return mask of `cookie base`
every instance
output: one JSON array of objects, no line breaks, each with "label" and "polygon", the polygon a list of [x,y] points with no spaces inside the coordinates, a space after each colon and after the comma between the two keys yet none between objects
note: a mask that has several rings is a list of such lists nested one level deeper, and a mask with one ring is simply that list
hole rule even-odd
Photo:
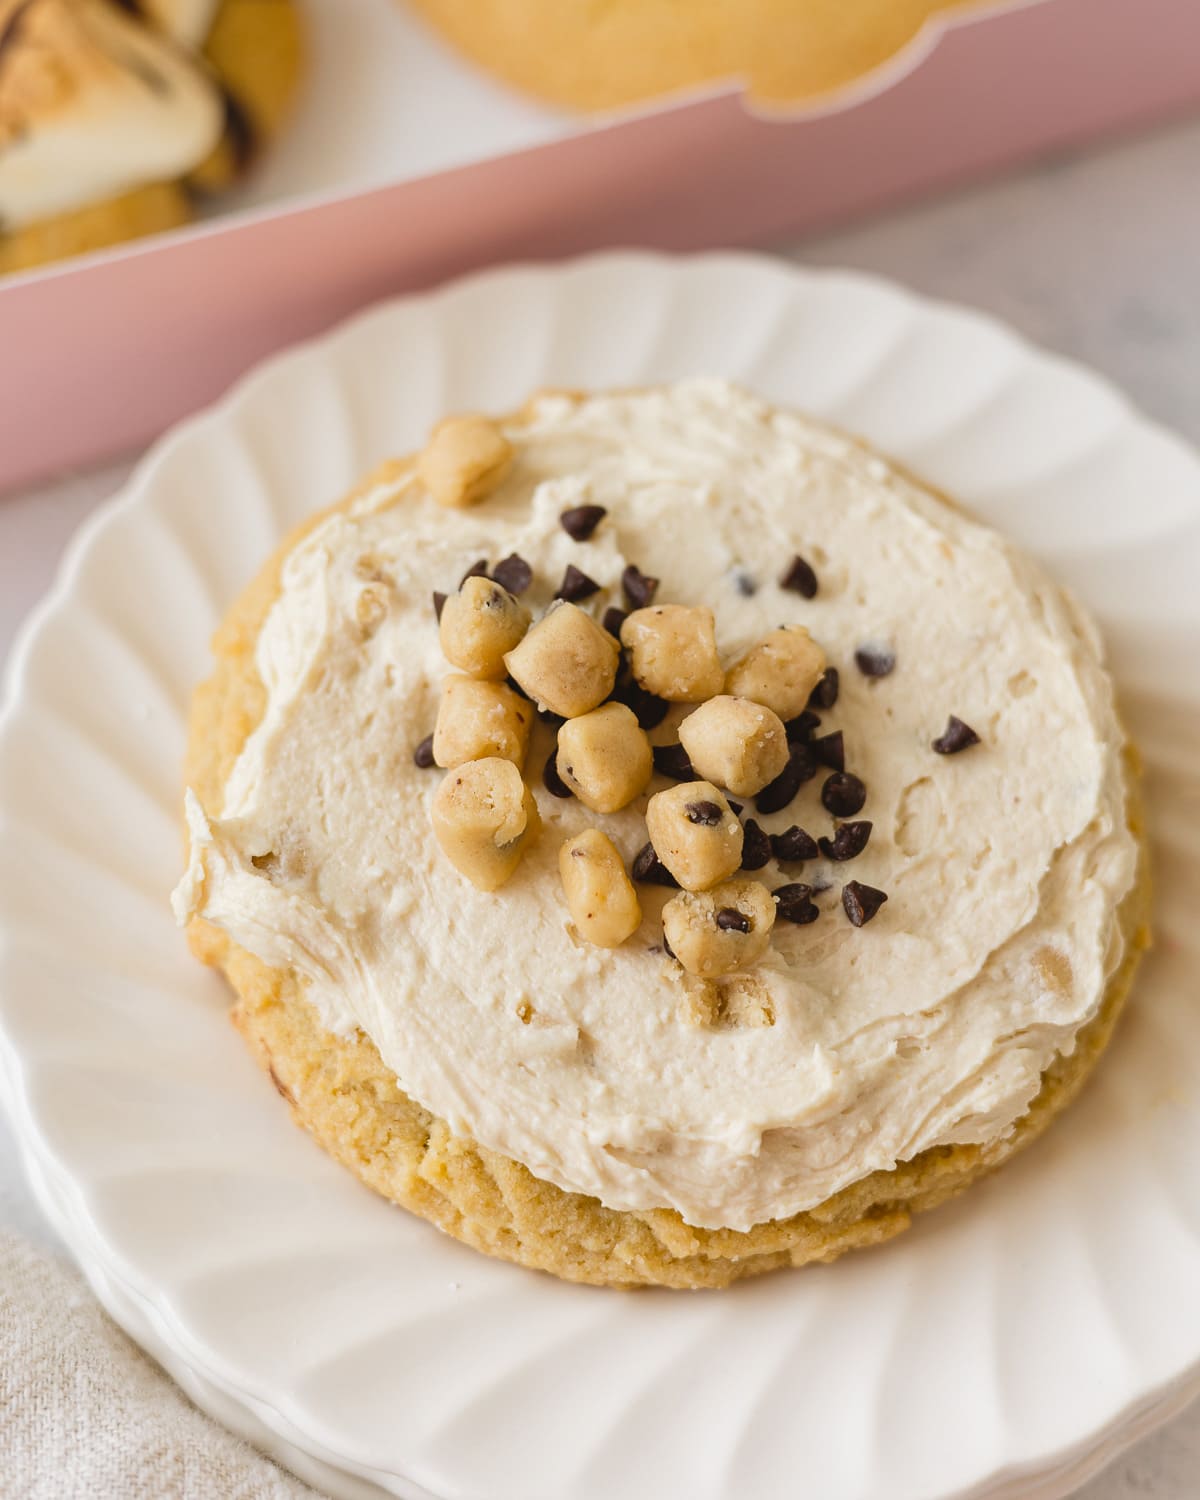
[{"label": "cookie base", "polygon": [[[1149,876],[1141,821],[1137,754],[1126,750],[1127,816],[1142,849],[1138,878],[1117,912],[1125,949],[1095,1017],[1077,1036],[1075,1049],[1044,1072],[1041,1091],[1007,1137],[989,1144],[934,1147],[889,1171],[875,1172],[808,1211],[742,1231],[693,1228],[672,1210],[620,1211],[542,1180],[515,1161],[453,1134],[448,1125],[405,1095],[368,1037],[343,1038],[327,1033],[293,973],[270,969],[202,918],[189,924],[189,940],[199,960],[222,969],[235,992],[234,1023],[303,1128],[373,1190],[485,1253],[575,1281],[608,1286],[719,1287],[768,1270],[834,1260],[847,1251],[883,1242],[908,1227],[915,1213],[935,1207],[990,1173],[1031,1143],[1078,1094],[1109,1041],[1148,939]],[[239,598],[213,639],[216,669],[194,697],[185,775],[205,806],[219,807],[230,770],[263,713],[265,694],[255,663],[256,637],[278,593],[281,563],[303,536],[331,512],[323,512],[292,535]],[[341,506],[409,467],[397,460],[371,475]]]}]

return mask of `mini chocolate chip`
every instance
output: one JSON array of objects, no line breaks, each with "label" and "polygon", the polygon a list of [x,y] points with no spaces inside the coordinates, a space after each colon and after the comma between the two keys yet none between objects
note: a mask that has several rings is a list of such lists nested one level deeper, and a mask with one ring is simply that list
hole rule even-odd
[{"label": "mini chocolate chip", "polygon": [[575,602],[589,597],[599,591],[600,585],[572,564],[568,564],[562,580],[554,597],[567,602]]},{"label": "mini chocolate chip", "polygon": [[944,755],[956,754],[980,742],[980,737],[971,727],[954,715],[950,715],[944,733],[932,742],[932,747],[935,752]]},{"label": "mini chocolate chip", "polygon": [[887,676],[894,670],[896,663],[895,653],[886,647],[869,644],[859,647],[854,654],[855,662],[862,674],[869,678],[882,678]]},{"label": "mini chocolate chip", "polygon": [[635,683],[628,689],[625,701],[634,713],[640,727],[644,730],[650,730],[658,727],[666,717],[670,706],[667,701],[656,696]]},{"label": "mini chocolate chip", "polygon": [[816,763],[808,746],[801,741],[791,744],[788,763],[778,777],[760,792],[756,799],[756,808],[760,813],[768,814],[780,811],[792,801],[801,786],[816,774]]},{"label": "mini chocolate chip", "polygon": [[702,800],[685,804],[685,814],[689,822],[708,827],[718,826],[722,822],[723,816],[721,808],[714,802],[707,800]]},{"label": "mini chocolate chip", "polygon": [[735,568],[732,575],[735,588],[742,597],[752,597],[757,593],[758,585],[755,579],[742,568]]},{"label": "mini chocolate chip", "polygon": [[729,807],[736,815],[740,816],[744,809],[744,804],[731,799],[727,799]]},{"label": "mini chocolate chip", "polygon": [[655,769],[662,774],[676,781],[689,781],[697,779],[689,757],[680,744],[653,747],[653,758]]},{"label": "mini chocolate chip", "polygon": [[839,730],[813,739],[811,743],[813,751],[820,763],[840,772],[844,770],[844,739],[843,732]]},{"label": "mini chocolate chip", "polygon": [[423,769],[431,768],[435,763],[433,753],[433,736],[431,733],[419,743],[412,754],[415,765]]},{"label": "mini chocolate chip", "polygon": [[633,712],[640,727],[645,730],[655,729],[665,719],[670,707],[668,702],[642,688],[630,674],[619,672],[616,685],[609,699],[624,704]]},{"label": "mini chocolate chip", "polygon": [[775,889],[772,893],[776,902],[776,916],[780,920],[799,925],[804,925],[815,921],[820,915],[819,910],[812,900],[813,889],[810,885],[801,883],[791,883]]},{"label": "mini chocolate chip", "polygon": [[627,613],[616,606],[610,606],[605,610],[602,620],[602,627],[612,635],[619,639],[621,627],[627,617]]},{"label": "mini chocolate chip", "polygon": [[622,585],[625,595],[633,609],[645,608],[653,601],[660,579],[642,574],[636,565],[630,564],[625,569],[622,575]]},{"label": "mini chocolate chip", "polygon": [[581,543],[589,539],[607,512],[605,507],[593,504],[571,507],[560,514],[560,524],[572,539]]},{"label": "mini chocolate chip", "polygon": [[782,862],[797,862],[815,859],[819,853],[817,842],[806,831],[794,825],[785,831],[771,836],[770,841],[772,851],[776,859]]},{"label": "mini chocolate chip", "polygon": [[562,779],[557,769],[557,749],[553,749],[543,767],[542,781],[545,788],[556,798],[567,799],[574,795],[571,790]]},{"label": "mini chocolate chip", "polygon": [[745,914],[733,907],[726,907],[719,910],[715,916],[715,921],[718,928],[723,931],[734,931],[745,934],[751,931],[751,922]]},{"label": "mini chocolate chip", "polygon": [[445,604],[448,597],[445,593],[434,591],[432,596],[435,613],[436,618],[439,624]]},{"label": "mini chocolate chip", "polygon": [[647,842],[634,858],[631,869],[632,879],[637,882],[657,885],[677,889],[679,884],[674,877],[658,858],[652,844]]},{"label": "mini chocolate chip", "polygon": [[771,856],[771,840],[765,828],[760,828],[753,818],[747,818],[745,827],[742,832],[742,870],[761,870]]},{"label": "mini chocolate chip", "polygon": [[826,711],[832,708],[837,702],[840,687],[838,668],[828,667],[809,697],[809,708]]},{"label": "mini chocolate chip", "polygon": [[807,710],[785,723],[786,737],[790,743],[810,740],[816,728],[820,727],[821,720],[817,714]]},{"label": "mini chocolate chip", "polygon": [[842,890],[842,903],[847,916],[854,927],[861,927],[871,920],[888,898],[885,892],[856,881],[850,881]]},{"label": "mini chocolate chip", "polygon": [[851,817],[862,809],[866,799],[867,789],[861,779],[852,773],[836,772],[827,778],[822,787],[821,802],[830,813],[839,818]]},{"label": "mini chocolate chip", "polygon": [[821,853],[827,858],[835,861],[842,862],[855,858],[865,849],[869,840],[873,825],[870,821],[844,822],[837,827],[833,838],[821,837],[818,842]]},{"label": "mini chocolate chip", "polygon": [[487,576],[488,570],[488,558],[480,558],[473,563],[462,576],[459,586],[460,588],[469,578],[477,576]]},{"label": "mini chocolate chip", "polygon": [[818,581],[812,566],[797,553],[793,558],[787,569],[778,582],[782,589],[799,593],[808,600],[814,598],[818,591]]},{"label": "mini chocolate chip", "polygon": [[518,596],[527,590],[533,580],[533,570],[529,563],[517,554],[513,553],[498,564],[492,573],[492,579],[514,596]]}]

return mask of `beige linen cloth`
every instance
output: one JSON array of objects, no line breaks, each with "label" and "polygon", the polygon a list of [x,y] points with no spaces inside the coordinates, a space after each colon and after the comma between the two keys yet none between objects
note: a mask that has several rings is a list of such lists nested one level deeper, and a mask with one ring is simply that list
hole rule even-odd
[{"label": "beige linen cloth", "polygon": [[0,1234],[0,1495],[5,1500],[287,1500],[316,1500],[316,1493],[202,1414],[171,1381],[104,1313],[79,1274],[10,1234]]}]

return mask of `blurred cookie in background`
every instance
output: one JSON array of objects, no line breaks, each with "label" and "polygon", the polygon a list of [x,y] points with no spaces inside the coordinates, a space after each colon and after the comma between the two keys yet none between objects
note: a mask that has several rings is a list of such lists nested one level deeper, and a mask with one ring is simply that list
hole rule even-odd
[{"label": "blurred cookie in background", "polygon": [[607,0],[602,4],[565,3],[561,0],[413,0],[414,7],[463,53],[516,88],[560,106],[587,111],[618,108],[679,91],[738,78],[759,103],[785,105],[833,92],[880,66],[911,42],[930,18],[942,13],[979,7],[970,0],[687,0]]},{"label": "blurred cookie in background", "polygon": [[283,123],[303,70],[303,29],[293,0],[0,0],[0,273],[20,270],[187,223],[202,197],[233,182]]}]

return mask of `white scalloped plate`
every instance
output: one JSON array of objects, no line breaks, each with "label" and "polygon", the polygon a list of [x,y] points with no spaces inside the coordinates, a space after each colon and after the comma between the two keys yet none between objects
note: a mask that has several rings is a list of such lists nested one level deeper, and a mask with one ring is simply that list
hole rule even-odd
[{"label": "white scalloped plate", "polygon": [[[109,1307],[206,1406],[336,1492],[450,1500],[783,1500],[947,1500],[951,1497],[1058,1496],[1200,1385],[1200,1011],[1200,460],[1091,375],[1031,349],[996,324],[860,276],[804,273],[744,254],[677,260],[624,253],[556,267],[499,270],[370,312],[331,337],[271,361],[221,405],[157,446],[121,497],[86,527],[16,655],[0,746],[0,1075],[39,1193]],[[699,372],[727,375],[861,433],[1037,551],[1088,600],[1106,627],[1129,718],[1149,761],[1160,941],[1110,1055],[1082,1100],[1036,1149],[885,1249],[710,1295],[618,1294],[571,1286],[482,1258],[372,1196],[295,1130],[227,1025],[221,985],[190,962],[165,902],[179,866],[178,779],[187,699],[220,613],[282,533],[384,456],[413,446],[444,410],[510,407],[538,384],[634,384]]]}]

